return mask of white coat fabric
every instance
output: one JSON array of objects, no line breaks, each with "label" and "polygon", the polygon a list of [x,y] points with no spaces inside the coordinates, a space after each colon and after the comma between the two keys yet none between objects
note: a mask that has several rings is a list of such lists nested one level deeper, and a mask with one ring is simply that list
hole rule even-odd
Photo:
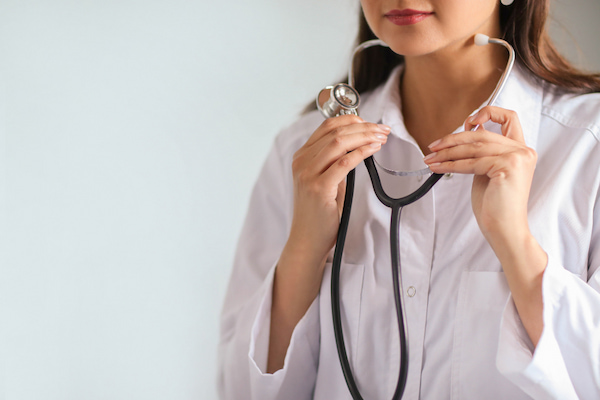
[{"label": "white coat fabric", "polygon": [[[403,209],[400,230],[401,269],[409,342],[409,369],[404,399],[600,399],[600,213],[598,192],[600,187],[600,94],[574,96],[561,94],[554,87],[531,76],[523,67],[517,65],[495,105],[518,112],[527,144],[539,153],[528,206],[530,229],[550,258],[543,278],[544,330],[535,352],[515,309],[501,265],[478,228],[470,204],[472,175],[445,176],[425,197]],[[331,265],[327,264],[320,293],[294,330],[282,370],[266,374],[273,273],[291,225],[293,200],[292,157],[324,119],[315,110],[278,135],[254,189],[240,240],[222,313],[218,387],[222,399],[309,399],[324,400],[351,399],[338,359],[333,331],[330,297]],[[391,279],[389,240],[390,210],[377,201],[363,163],[357,168],[355,195],[341,271],[341,297],[344,331],[348,355],[359,389],[365,399],[391,399],[397,380],[400,354]],[[382,165],[396,170],[416,170],[425,167],[421,150],[405,128],[400,110],[398,67],[384,85],[362,98],[361,117],[368,121],[386,124],[393,128],[388,141],[375,156]],[[394,177],[380,172],[385,190],[398,198],[419,186],[423,178]],[[500,132],[496,124],[486,124],[486,129]]]}]

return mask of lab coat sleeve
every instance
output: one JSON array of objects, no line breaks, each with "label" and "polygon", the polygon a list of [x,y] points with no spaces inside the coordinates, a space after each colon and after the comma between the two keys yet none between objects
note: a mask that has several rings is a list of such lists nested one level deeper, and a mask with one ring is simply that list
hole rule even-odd
[{"label": "lab coat sleeve", "polygon": [[565,269],[556,258],[550,257],[543,277],[542,290],[544,307],[543,314],[544,327],[538,346],[534,348],[522,324],[512,298],[508,300],[503,316],[501,327],[497,357],[497,367],[501,373],[535,399],[600,399],[600,268],[600,233],[598,228],[600,221],[598,203],[595,212],[587,281]]},{"label": "lab coat sleeve", "polygon": [[316,299],[295,329],[285,359],[284,368],[272,374],[266,374],[270,326],[272,286],[276,263],[288,236],[291,221],[292,195],[291,156],[282,156],[280,135],[267,158],[253,190],[247,215],[239,240],[233,268],[221,316],[221,326],[219,352],[218,390],[222,400],[252,399],[263,400],[287,398],[302,399],[311,398],[315,383],[319,346],[319,308]]}]

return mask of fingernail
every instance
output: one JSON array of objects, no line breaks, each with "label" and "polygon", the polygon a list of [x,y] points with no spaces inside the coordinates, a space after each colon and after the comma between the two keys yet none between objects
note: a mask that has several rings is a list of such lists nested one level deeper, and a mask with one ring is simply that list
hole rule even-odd
[{"label": "fingernail", "polygon": [[379,142],[374,142],[370,144],[370,147],[374,148],[378,148],[381,147],[381,143]]},{"label": "fingernail", "polygon": [[431,143],[428,147],[428,148],[432,148],[438,145],[441,141],[441,139],[439,139]]},{"label": "fingernail", "polygon": [[478,115],[478,112],[472,115],[468,118],[467,117],[467,122],[470,123],[471,123],[475,120]]},{"label": "fingernail", "polygon": [[387,136],[382,134],[375,134],[375,136],[378,140],[385,141],[387,138]]},{"label": "fingernail", "polygon": [[425,161],[429,160],[431,159],[437,155],[437,153],[435,152],[433,152],[429,154],[422,159]]},{"label": "fingernail", "polygon": [[385,131],[389,131],[392,129],[388,126],[383,124],[378,124],[378,127],[383,130]]}]

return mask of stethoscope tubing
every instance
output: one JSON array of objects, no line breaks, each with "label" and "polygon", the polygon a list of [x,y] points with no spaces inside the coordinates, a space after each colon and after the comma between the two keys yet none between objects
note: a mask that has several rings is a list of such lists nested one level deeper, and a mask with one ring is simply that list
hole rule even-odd
[{"label": "stethoscope tubing", "polygon": [[[394,298],[400,346],[400,363],[399,376],[392,400],[397,400],[401,399],[405,388],[408,374],[408,350],[404,304],[402,296],[402,279],[400,273],[400,220],[402,208],[418,200],[428,192],[443,175],[439,174],[432,174],[418,190],[404,197],[396,199],[389,196],[384,190],[372,156],[364,160],[376,195],[381,202],[391,209],[390,236],[391,267]],[[355,169],[347,175],[345,196],[332,265],[331,292],[332,316],[338,354],[344,377],[350,392],[354,400],[363,400],[353,376],[347,354],[342,329],[339,283],[342,256],[350,218],[355,182]]]}]

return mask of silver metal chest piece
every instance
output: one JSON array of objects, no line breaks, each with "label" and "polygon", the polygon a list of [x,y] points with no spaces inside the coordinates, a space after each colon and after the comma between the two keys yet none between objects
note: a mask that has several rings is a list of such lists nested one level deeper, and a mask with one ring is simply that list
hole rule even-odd
[{"label": "silver metal chest piece", "polygon": [[328,86],[321,91],[317,97],[316,102],[317,107],[325,118],[329,118],[341,115],[346,115],[351,114],[358,115],[357,110],[360,103],[360,97],[357,91],[352,87],[347,84],[341,83],[334,86]]}]

